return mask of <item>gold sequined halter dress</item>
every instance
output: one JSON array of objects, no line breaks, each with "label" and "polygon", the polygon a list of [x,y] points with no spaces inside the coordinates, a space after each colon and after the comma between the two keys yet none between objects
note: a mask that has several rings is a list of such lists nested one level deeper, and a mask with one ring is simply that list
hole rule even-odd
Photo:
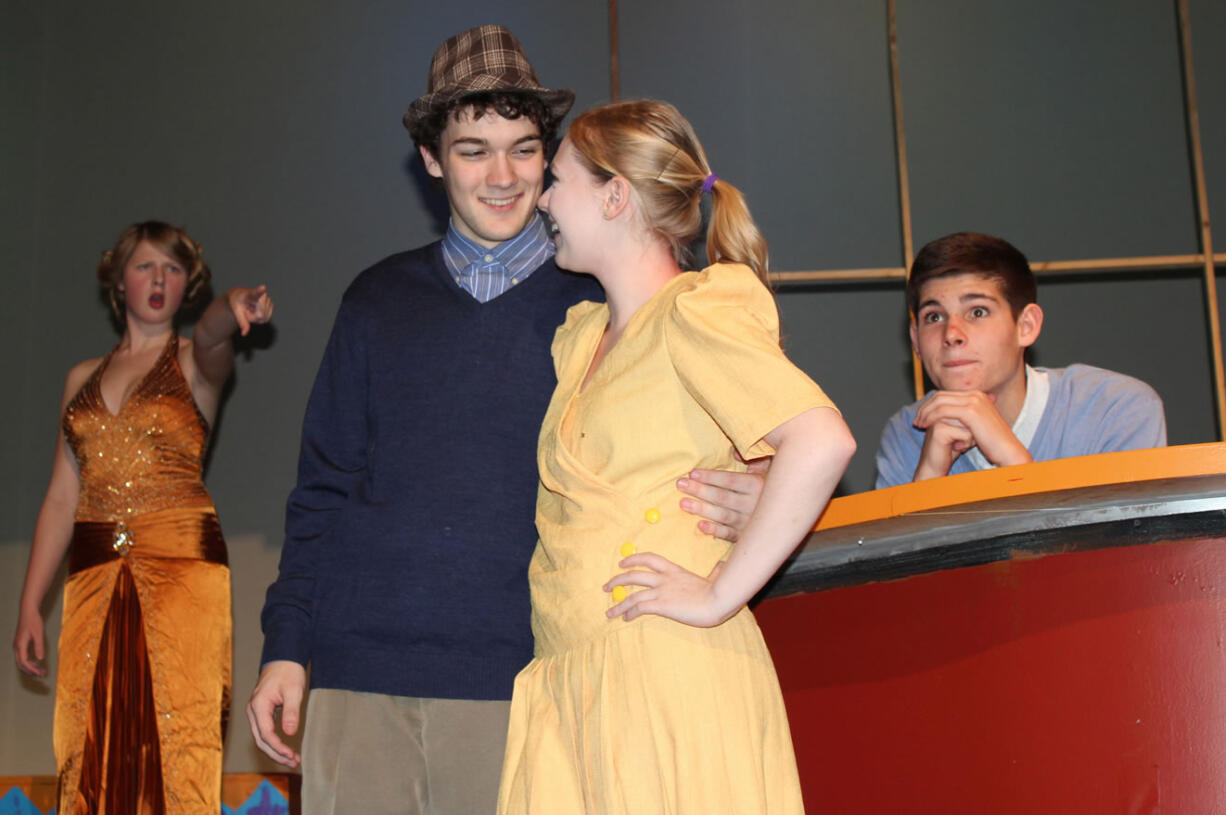
[{"label": "gold sequined halter dress", "polygon": [[197,408],[178,361],[178,336],[172,333],[158,360],[115,415],[103,402],[99,383],[115,351],[110,352],[66,407],[62,428],[79,466],[80,488],[74,532],[69,552],[57,681],[54,739],[59,775],[59,814],[140,815],[219,812],[224,717],[229,705],[231,646],[230,587],[225,545],[213,504],[200,478],[209,428]]}]

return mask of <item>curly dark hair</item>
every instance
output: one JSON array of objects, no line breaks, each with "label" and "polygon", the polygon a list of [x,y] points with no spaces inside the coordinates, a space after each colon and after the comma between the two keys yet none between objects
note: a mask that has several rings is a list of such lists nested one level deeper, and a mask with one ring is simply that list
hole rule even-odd
[{"label": "curly dark hair", "polygon": [[139,244],[145,241],[163,253],[175,259],[187,273],[186,287],[180,309],[195,306],[197,299],[207,292],[212,273],[202,257],[202,247],[188,236],[184,229],[159,221],[146,221],[129,226],[121,234],[113,247],[104,252],[95,272],[115,319],[122,323],[125,307],[121,286],[124,269]]},{"label": "curly dark hair", "polygon": [[450,120],[457,120],[464,111],[471,109],[473,117],[478,119],[491,112],[507,119],[526,117],[537,126],[542,141],[548,150],[554,141],[561,118],[554,115],[537,95],[529,92],[501,91],[474,92],[452,100],[436,109],[409,127],[410,135],[417,146],[426,148],[435,158],[439,158],[440,138]]}]

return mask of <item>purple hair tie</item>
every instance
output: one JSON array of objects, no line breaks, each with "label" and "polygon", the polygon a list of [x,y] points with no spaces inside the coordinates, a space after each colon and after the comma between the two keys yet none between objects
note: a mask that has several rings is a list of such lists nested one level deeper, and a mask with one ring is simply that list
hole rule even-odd
[{"label": "purple hair tie", "polygon": [[702,194],[706,194],[710,192],[714,185],[714,184],[719,178],[716,174],[710,173],[703,181],[701,190]]}]

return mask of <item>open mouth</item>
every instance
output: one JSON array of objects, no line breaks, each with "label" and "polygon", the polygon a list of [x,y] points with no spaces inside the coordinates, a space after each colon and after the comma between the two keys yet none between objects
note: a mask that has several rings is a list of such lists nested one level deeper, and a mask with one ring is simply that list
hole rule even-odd
[{"label": "open mouth", "polygon": [[154,294],[149,297],[148,303],[152,308],[159,309],[164,306],[164,295],[158,294]]}]

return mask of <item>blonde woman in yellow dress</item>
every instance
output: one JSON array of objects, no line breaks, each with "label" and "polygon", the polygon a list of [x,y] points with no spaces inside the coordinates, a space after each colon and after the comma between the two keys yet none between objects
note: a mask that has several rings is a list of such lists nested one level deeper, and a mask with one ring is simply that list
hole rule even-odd
[{"label": "blonde woman in yellow dress", "polygon": [[[747,603],[813,526],[856,447],[844,421],[825,394],[780,352],[776,307],[766,286],[767,249],[738,190],[714,176],[690,124],[669,104],[644,100],[599,107],[577,117],[554,159],[554,182],[539,204],[555,220],[558,265],[597,277],[608,301],[573,306],[552,345],[558,384],[543,424],[539,447],[538,545],[530,567],[536,656],[515,683],[499,808],[500,814],[800,813],[803,807],[786,715],[773,665]],[[678,507],[675,479],[693,468],[727,469],[740,455],[744,459],[774,455],[757,508],[734,546],[694,530]],[[712,201],[707,243],[711,266],[699,272],[681,271],[683,250],[701,231],[700,200],[709,191]]]},{"label": "blonde woman in yellow dress", "polygon": [[196,323],[193,339],[180,339],[175,329],[176,314],[205,290],[210,275],[198,245],[180,228],[153,221],[129,226],[98,266],[98,278],[124,331],[119,343],[105,356],[80,363],[68,372],[50,485],[37,520],[13,647],[18,667],[31,675],[44,676],[45,635],[40,606],[66,553],[68,566],[57,672],[54,740],[59,776],[58,814],[106,812],[133,815],[219,812],[223,721],[229,702],[231,645],[230,591],[226,549],[212,501],[200,478],[203,458],[222,389],[233,368],[232,334],[271,319],[273,305],[263,287],[232,289],[209,305]]}]

